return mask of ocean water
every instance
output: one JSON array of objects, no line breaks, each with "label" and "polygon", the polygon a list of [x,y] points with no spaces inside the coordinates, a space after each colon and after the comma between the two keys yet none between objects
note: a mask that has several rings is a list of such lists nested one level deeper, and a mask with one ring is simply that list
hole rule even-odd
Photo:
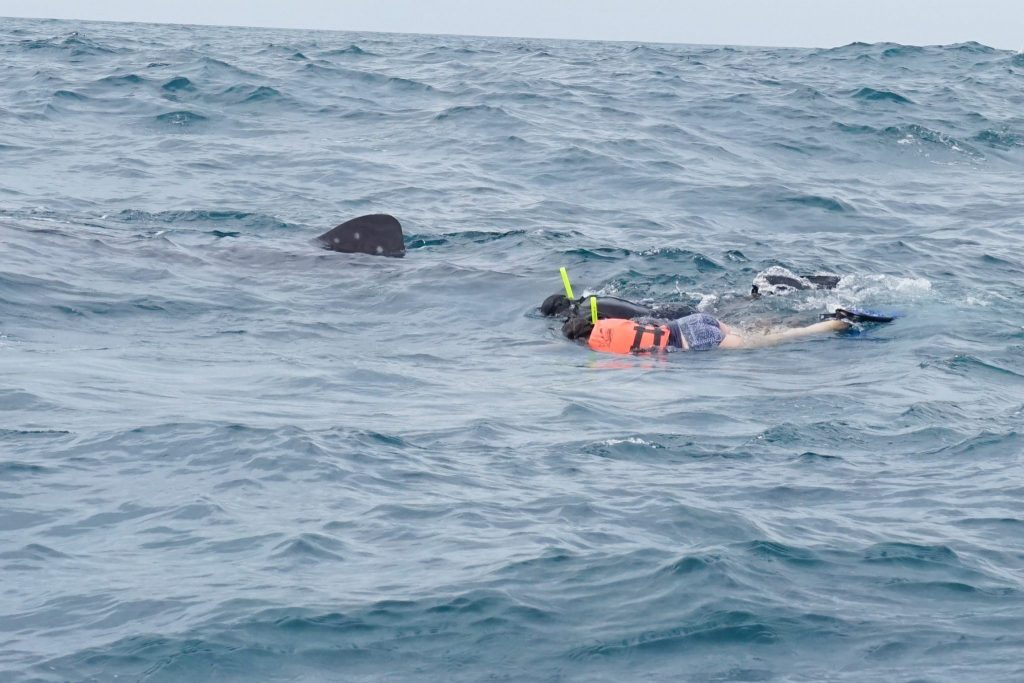
[{"label": "ocean water", "polygon": [[[974,43],[926,47],[868,43],[821,50],[660,45],[0,19],[0,681],[1022,681],[1024,667],[1024,56]],[[749,333],[808,321],[837,304],[895,308],[905,315],[895,323],[764,350],[624,358],[601,356],[568,341],[535,307],[559,287],[563,264],[580,292],[695,303]],[[384,211],[402,220],[410,250],[403,260],[327,252],[310,240],[344,219]],[[769,268],[843,274],[838,290],[746,298],[752,280]]]}]

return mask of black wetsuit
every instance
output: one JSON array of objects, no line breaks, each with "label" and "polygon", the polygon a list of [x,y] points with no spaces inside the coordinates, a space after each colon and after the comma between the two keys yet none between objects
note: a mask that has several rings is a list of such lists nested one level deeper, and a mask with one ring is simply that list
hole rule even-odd
[{"label": "black wetsuit", "polygon": [[[672,319],[681,318],[696,312],[694,307],[685,303],[644,305],[617,297],[607,296],[597,296],[598,319],[614,318],[631,319],[643,318]],[[543,302],[540,308],[542,314],[549,317],[582,315],[589,316],[590,297],[584,297],[572,302],[564,294],[557,294],[549,297]]]}]

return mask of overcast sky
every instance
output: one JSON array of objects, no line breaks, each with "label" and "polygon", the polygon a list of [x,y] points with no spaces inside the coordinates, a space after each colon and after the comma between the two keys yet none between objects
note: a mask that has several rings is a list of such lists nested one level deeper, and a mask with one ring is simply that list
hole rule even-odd
[{"label": "overcast sky", "polygon": [[889,41],[907,44],[943,44],[973,40],[998,48],[1024,50],[1024,0],[279,0],[172,0],[163,3],[140,0],[0,0],[0,16],[11,16],[351,30],[614,40],[708,44],[827,47],[858,41]]}]

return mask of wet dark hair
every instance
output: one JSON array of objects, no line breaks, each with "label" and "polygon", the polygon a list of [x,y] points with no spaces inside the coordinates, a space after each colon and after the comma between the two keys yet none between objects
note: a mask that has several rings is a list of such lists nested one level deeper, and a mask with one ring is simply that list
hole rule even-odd
[{"label": "wet dark hair", "polygon": [[540,307],[540,311],[544,316],[553,317],[570,314],[572,310],[572,303],[565,294],[555,294],[546,298],[542,303]]},{"label": "wet dark hair", "polygon": [[570,340],[584,339],[588,338],[593,329],[593,325],[588,317],[574,316],[569,317],[562,326],[562,333]]}]

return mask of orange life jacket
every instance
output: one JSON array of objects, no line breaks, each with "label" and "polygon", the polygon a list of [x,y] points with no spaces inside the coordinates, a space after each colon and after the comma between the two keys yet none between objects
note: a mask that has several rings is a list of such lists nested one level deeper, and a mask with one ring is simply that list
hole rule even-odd
[{"label": "orange life jacket", "polygon": [[591,349],[598,351],[624,354],[657,350],[663,350],[669,345],[670,330],[666,325],[641,324],[627,319],[602,319],[597,322],[590,335],[588,344]]}]

